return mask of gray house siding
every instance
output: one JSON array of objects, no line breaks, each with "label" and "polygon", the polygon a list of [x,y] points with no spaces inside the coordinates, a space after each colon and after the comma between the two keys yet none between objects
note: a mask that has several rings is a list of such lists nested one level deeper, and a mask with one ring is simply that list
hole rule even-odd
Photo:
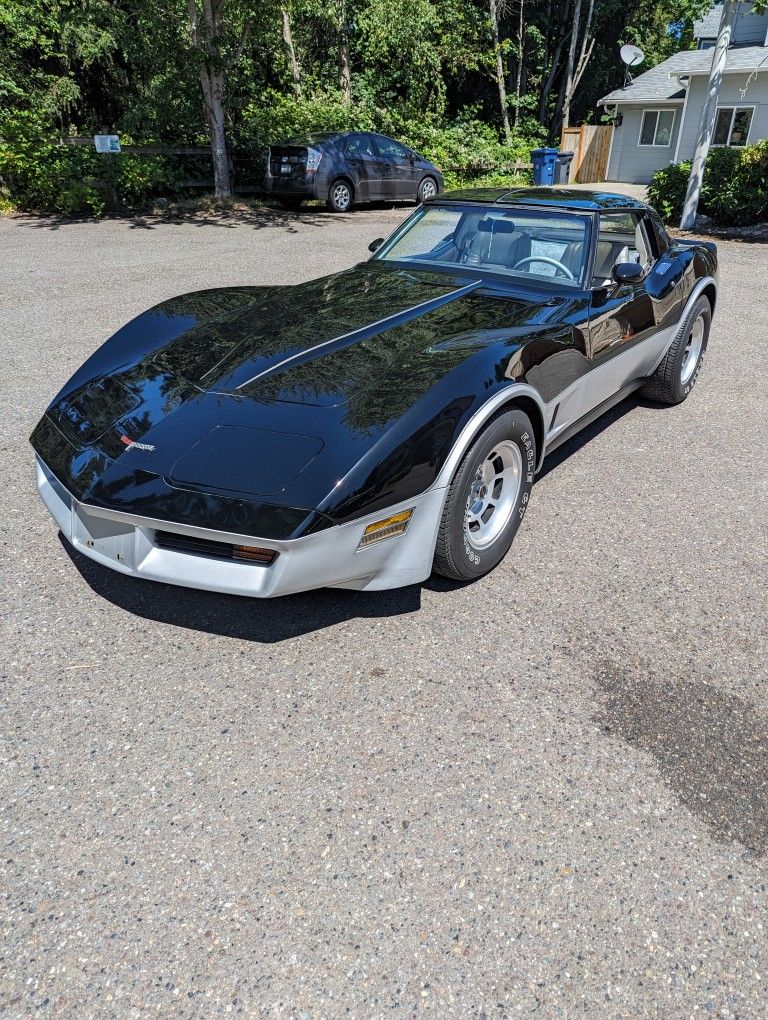
[{"label": "gray house siding", "polygon": [[[673,161],[681,121],[682,103],[649,102],[645,104],[621,104],[617,107],[622,116],[621,126],[614,129],[606,179],[610,181],[622,182],[647,183],[658,169]],[[643,113],[647,109],[676,110],[670,146],[639,146],[639,142]]]},{"label": "gray house siding", "polygon": [[742,46],[749,45],[764,46],[768,29],[768,14],[755,14],[751,9],[751,4],[747,3],[739,4],[736,20],[733,28],[732,45]]},{"label": "gray house siding", "polygon": [[[754,107],[748,139],[748,144],[768,137],[768,61],[765,70],[761,70],[751,83],[743,100],[740,95],[749,75],[748,71],[724,74],[722,81],[718,101],[720,107]],[[689,93],[677,156],[678,162],[692,158],[697,138],[701,113],[705,102],[707,87],[707,77],[703,75],[691,75]]]},{"label": "gray house siding", "polygon": [[[738,4],[733,29],[731,45],[765,45],[766,35],[768,31],[768,14],[755,14],[752,9],[752,2],[743,2]],[[717,38],[722,12],[722,4],[717,4],[705,15],[694,22],[694,38],[699,39],[703,38],[712,39]]]}]

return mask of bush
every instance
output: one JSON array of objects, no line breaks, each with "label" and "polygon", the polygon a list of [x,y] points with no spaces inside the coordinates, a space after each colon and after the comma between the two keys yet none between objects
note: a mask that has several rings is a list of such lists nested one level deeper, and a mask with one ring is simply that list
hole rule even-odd
[{"label": "bush", "polygon": [[49,214],[102,216],[106,212],[116,212],[123,207],[146,203],[158,194],[176,193],[180,177],[165,157],[124,153],[108,156],[96,153],[94,147],[61,145],[52,142],[43,129],[30,117],[17,115],[12,122],[7,118],[0,126],[0,200],[15,208]]},{"label": "bush", "polygon": [[[719,147],[710,150],[705,167],[698,211],[713,218],[716,224],[723,226],[743,226],[760,222],[768,217],[768,139],[742,148]],[[689,161],[665,167],[654,175],[648,188],[649,200],[666,222],[680,222],[691,166]]]}]

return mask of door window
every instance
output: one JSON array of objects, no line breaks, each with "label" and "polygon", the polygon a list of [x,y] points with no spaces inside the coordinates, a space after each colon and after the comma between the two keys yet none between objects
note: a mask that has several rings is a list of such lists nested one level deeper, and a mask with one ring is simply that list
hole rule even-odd
[{"label": "door window", "polygon": [[619,212],[601,213],[598,239],[592,285],[598,287],[604,286],[611,280],[613,268],[618,263],[638,262],[647,269],[653,260],[652,248],[647,237],[645,225],[640,215],[629,211]]},{"label": "door window", "polygon": [[357,156],[374,156],[372,141],[369,135],[360,133],[348,136],[345,141],[344,146],[345,151],[348,155]]},{"label": "door window", "polygon": [[407,159],[410,155],[409,151],[402,145],[391,139],[381,136],[376,136],[376,144],[380,155],[397,159]]}]

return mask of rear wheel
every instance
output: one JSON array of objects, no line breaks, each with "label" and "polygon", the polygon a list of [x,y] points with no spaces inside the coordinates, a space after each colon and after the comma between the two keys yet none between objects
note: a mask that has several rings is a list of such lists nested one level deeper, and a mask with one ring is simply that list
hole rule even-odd
[{"label": "rear wheel", "polygon": [[707,298],[703,295],[694,304],[683,325],[656,371],[640,390],[642,396],[661,403],[674,404],[682,402],[688,395],[695,384],[702,367],[711,324],[711,307]]},{"label": "rear wheel", "polygon": [[354,198],[352,186],[346,180],[339,178],[334,181],[331,185],[327,201],[327,207],[334,212],[347,212],[352,206]]},{"label": "rear wheel", "polygon": [[507,553],[527,508],[533,483],[536,459],[535,435],[529,418],[521,410],[513,409],[493,420],[475,441],[465,456],[449,489],[438,534],[433,568],[438,573],[451,579],[468,581],[478,578],[493,569]]},{"label": "rear wheel", "polygon": [[417,204],[432,198],[437,194],[437,184],[434,178],[428,176],[422,180],[417,191],[417,196],[416,198]]},{"label": "rear wheel", "polygon": [[278,201],[282,208],[294,211],[299,209],[305,198],[298,196],[279,196]]}]

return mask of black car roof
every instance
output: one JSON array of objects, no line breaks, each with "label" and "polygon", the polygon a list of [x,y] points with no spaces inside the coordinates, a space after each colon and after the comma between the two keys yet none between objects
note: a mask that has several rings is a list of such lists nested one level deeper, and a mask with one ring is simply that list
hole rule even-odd
[{"label": "black car roof", "polygon": [[488,188],[466,189],[449,192],[427,201],[431,204],[450,202],[510,205],[526,205],[586,211],[598,211],[607,209],[630,208],[645,209],[644,203],[625,195],[610,192],[550,187],[531,187],[518,189]]}]

